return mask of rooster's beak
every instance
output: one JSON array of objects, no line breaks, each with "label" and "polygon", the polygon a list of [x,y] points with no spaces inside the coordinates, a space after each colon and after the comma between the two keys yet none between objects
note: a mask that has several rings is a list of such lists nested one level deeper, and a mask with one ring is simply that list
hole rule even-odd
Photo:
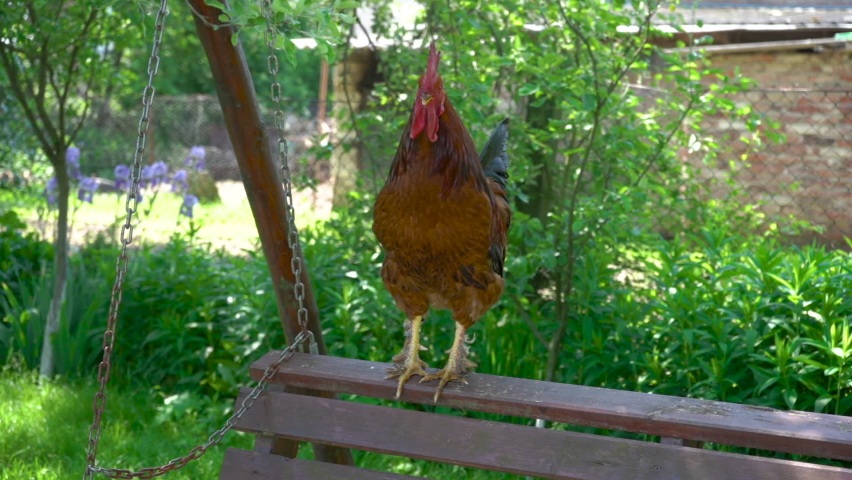
[{"label": "rooster's beak", "polygon": [[431,102],[433,98],[431,95],[427,94],[423,94],[421,101],[424,106]]}]

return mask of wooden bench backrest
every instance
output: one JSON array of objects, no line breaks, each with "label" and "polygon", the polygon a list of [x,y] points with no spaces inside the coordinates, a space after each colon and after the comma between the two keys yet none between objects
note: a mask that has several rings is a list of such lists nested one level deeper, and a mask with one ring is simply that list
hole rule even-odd
[{"label": "wooden bench backrest", "polygon": [[[679,446],[554,430],[293,394],[265,391],[236,428],[243,431],[272,434],[297,440],[550,479],[659,479],[747,478],[757,480],[852,480],[852,470],[813,464],[735,454]],[[469,385],[448,386],[438,404],[451,407],[606,428],[839,459],[852,459],[852,418],[783,411],[730,404],[475,374],[468,377]],[[386,364],[322,356],[297,354],[282,365],[274,381],[292,386],[381,398],[393,398],[396,382],[384,379]],[[406,386],[403,401],[432,405],[433,385],[412,383]],[[275,351],[252,365],[252,376],[258,376],[275,356]],[[321,479],[327,477],[303,475],[283,478]],[[267,478],[226,476],[224,468],[222,478]],[[226,468],[243,468],[231,462]],[[244,390],[237,403],[249,392]]]},{"label": "wooden bench backrest", "polygon": [[[467,376],[468,385],[450,384],[444,391],[438,405],[460,409],[547,420],[555,422],[692,440],[842,460],[852,460],[852,417],[794,411],[784,411],[762,407],[556,383],[479,374]],[[327,356],[297,354],[281,366],[273,381],[277,383],[326,391],[393,400],[397,384],[384,378],[387,364]],[[412,381],[407,384],[401,401],[433,405],[434,385]],[[277,351],[263,357],[251,366],[250,373],[253,378],[260,378],[265,368],[276,359]]]}]

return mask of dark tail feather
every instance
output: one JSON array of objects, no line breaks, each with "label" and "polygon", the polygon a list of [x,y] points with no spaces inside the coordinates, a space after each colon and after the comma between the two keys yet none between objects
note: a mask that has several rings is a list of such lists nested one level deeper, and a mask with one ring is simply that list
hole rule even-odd
[{"label": "dark tail feather", "polygon": [[506,144],[508,137],[508,130],[509,118],[505,118],[495,129],[483,147],[479,157],[484,170],[485,175],[493,179],[505,190],[507,186],[509,160],[506,150]]}]

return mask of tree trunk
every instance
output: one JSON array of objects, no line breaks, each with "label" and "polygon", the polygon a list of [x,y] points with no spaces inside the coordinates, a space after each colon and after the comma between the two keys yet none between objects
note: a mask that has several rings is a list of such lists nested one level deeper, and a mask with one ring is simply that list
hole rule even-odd
[{"label": "tree trunk", "polygon": [[[348,205],[347,194],[356,190],[360,173],[372,174],[370,178],[364,178],[370,182],[369,189],[376,194],[381,186],[380,181],[384,180],[384,173],[379,173],[377,179],[375,174],[390,165],[374,165],[366,157],[370,154],[363,146],[364,136],[371,132],[361,132],[354,124],[357,114],[363,111],[366,106],[369,94],[376,80],[378,62],[374,51],[366,47],[350,49],[349,54],[335,67],[333,83],[334,95],[333,115],[338,122],[351,123],[355,137],[355,141],[350,142],[351,149],[339,148],[334,150],[331,157],[331,165],[333,180],[333,206],[338,207]],[[350,132],[340,132],[339,135],[346,136]]]},{"label": "tree trunk", "polygon": [[54,281],[52,298],[46,321],[40,364],[40,376],[51,378],[55,371],[55,360],[53,338],[59,330],[62,308],[64,304],[66,288],[68,267],[68,219],[70,184],[67,169],[64,149],[56,149],[52,159],[59,190],[57,199],[59,211],[54,250]]},{"label": "tree trunk", "polygon": [[[529,161],[539,169],[523,191],[529,199],[528,203],[520,202],[516,203],[518,210],[532,217],[543,220],[547,217],[554,199],[554,190],[563,186],[553,186],[553,162],[555,162],[554,154],[539,150],[530,152]],[[549,119],[556,118],[556,100],[549,99],[542,105],[537,107],[530,104],[527,108],[527,121],[532,128],[547,130]]]}]

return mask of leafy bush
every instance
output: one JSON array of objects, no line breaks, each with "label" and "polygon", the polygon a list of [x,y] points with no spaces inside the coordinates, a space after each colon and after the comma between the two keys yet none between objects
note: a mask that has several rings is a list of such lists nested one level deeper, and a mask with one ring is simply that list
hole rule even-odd
[{"label": "leafy bush", "polygon": [[18,291],[21,283],[28,283],[34,275],[38,275],[43,272],[53,255],[53,248],[49,242],[39,239],[35,232],[26,232],[26,225],[12,209],[0,214],[0,285],[5,284],[13,293]]},{"label": "leafy bush", "polygon": [[[852,259],[848,253],[815,247],[786,247],[767,237],[744,237],[722,227],[668,240],[659,237],[630,245],[598,244],[578,258],[575,306],[559,349],[559,376],[571,383],[839,414],[852,412],[852,334],[848,322],[852,312]],[[199,391],[212,396],[233,396],[237,387],[248,383],[246,367],[270,349],[283,347],[284,341],[265,261],[256,249],[237,256],[191,244],[177,235],[166,245],[146,245],[132,252],[117,335],[114,382],[151,386],[166,392]],[[302,231],[326,339],[330,354],[386,362],[402,347],[402,317],[378,277],[381,253],[370,232],[370,197],[353,197],[351,209],[337,212],[333,219]],[[472,350],[481,372],[538,379],[546,377],[546,353],[558,325],[551,320],[556,303],[538,301],[553,294],[544,290],[531,297],[528,282],[538,267],[553,261],[553,252],[537,248],[544,233],[538,221],[521,215],[511,233],[513,252],[526,247],[528,254],[509,256],[507,289],[500,302],[472,329],[477,338]],[[115,246],[98,240],[72,257],[66,306],[57,343],[59,374],[91,377],[100,357],[101,338],[115,266]],[[41,347],[41,333],[50,298],[50,276],[32,275],[19,294],[6,297],[0,329],[0,357],[22,369],[36,367]],[[446,312],[437,312],[424,325],[425,360],[440,363],[453,335],[453,324]]]}]

